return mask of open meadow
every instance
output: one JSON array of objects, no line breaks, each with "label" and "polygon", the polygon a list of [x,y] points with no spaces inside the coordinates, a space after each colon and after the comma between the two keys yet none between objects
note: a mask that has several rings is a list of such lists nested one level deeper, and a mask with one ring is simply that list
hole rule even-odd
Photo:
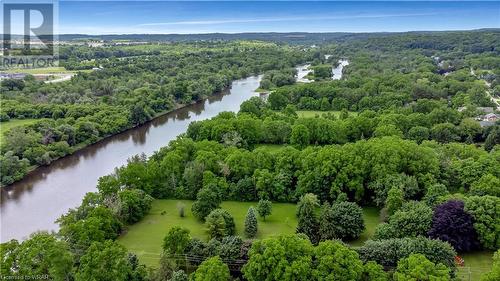
[{"label": "open meadow", "polygon": [[[191,236],[205,240],[209,239],[208,238],[205,225],[194,217],[191,212],[191,206],[193,201],[187,200],[154,200],[150,213],[139,222],[129,227],[128,231],[117,240],[129,250],[137,254],[141,262],[150,266],[156,266],[159,260],[163,238],[170,228],[174,226],[181,226],[190,230]],[[264,220],[258,217],[258,231],[256,239],[264,238],[280,234],[291,234],[295,233],[297,222],[295,213],[296,209],[295,204],[285,203],[273,203],[272,208],[272,214]],[[244,219],[247,211],[250,206],[256,206],[257,202],[238,202],[228,201],[222,203],[221,208],[228,210],[235,220],[236,228],[236,234],[244,237],[243,230]],[[350,243],[354,246],[359,246],[373,234],[375,227],[379,222],[379,218],[378,209],[369,207],[363,209],[366,228],[360,238]],[[179,217],[177,206],[180,202],[185,205],[185,217]]]},{"label": "open meadow", "polygon": [[[137,255],[142,263],[152,267],[157,267],[162,249],[163,238],[170,228],[174,226],[179,226],[189,229],[192,237],[207,240],[208,236],[205,224],[197,220],[191,213],[192,200],[154,200],[150,213],[139,222],[130,226],[126,232],[119,238],[118,242]],[[269,237],[280,234],[294,234],[297,224],[297,220],[295,215],[296,205],[288,203],[272,203],[272,214],[264,220],[258,217],[258,231],[256,239]],[[459,267],[458,275],[460,279],[466,281],[479,280],[480,276],[491,269],[493,252],[489,251],[478,251],[463,255],[465,262],[464,267]],[[358,247],[373,236],[376,226],[380,223],[379,210],[374,207],[363,207],[363,213],[365,224],[365,230],[358,239],[347,243],[354,247]],[[222,203],[221,208],[228,210],[235,220],[237,235],[244,237],[243,229],[246,212],[250,206],[256,206],[257,202],[243,202],[227,201]],[[185,212],[185,217],[179,217],[178,204],[184,204]]]}]

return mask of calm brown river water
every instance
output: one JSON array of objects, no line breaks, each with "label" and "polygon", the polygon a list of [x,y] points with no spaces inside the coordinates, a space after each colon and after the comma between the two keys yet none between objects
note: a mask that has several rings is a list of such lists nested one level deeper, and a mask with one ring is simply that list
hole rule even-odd
[{"label": "calm brown river water", "polygon": [[223,111],[238,111],[241,103],[253,96],[259,96],[254,91],[259,85],[261,77],[255,76],[233,82],[231,88],[220,94],[213,96],[206,100],[186,107],[160,117],[148,123],[104,140],[81,150],[70,156],[60,159],[49,165],[38,169],[24,179],[2,190],[0,203],[1,219],[1,243],[13,239],[24,239],[32,233],[38,230],[58,230],[54,221],[69,209],[78,206],[85,193],[95,191],[98,177],[112,173],[115,168],[126,164],[127,159],[134,155],[142,153],[150,155],[180,134],[185,132],[190,122],[210,118]]}]

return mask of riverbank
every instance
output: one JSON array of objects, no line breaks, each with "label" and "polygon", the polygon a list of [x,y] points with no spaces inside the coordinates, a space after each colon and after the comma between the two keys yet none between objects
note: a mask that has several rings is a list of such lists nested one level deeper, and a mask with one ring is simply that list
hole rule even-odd
[{"label": "riverbank", "polygon": [[[184,104],[180,103],[175,103],[172,109],[163,111],[156,114],[150,119],[143,123],[138,124],[134,126],[126,128],[125,130],[112,134],[102,136],[91,142],[83,142],[71,147],[71,151],[63,156],[55,158],[49,163],[45,165],[33,165],[29,167],[27,173],[21,178],[8,185],[0,184],[0,188],[7,188],[12,185],[20,181],[29,176],[33,173],[37,172],[39,168],[51,165],[55,162],[59,160],[72,155],[85,148],[99,143],[107,139],[126,132],[130,130],[133,130],[163,116],[192,105],[203,102],[213,96],[219,95],[224,92],[229,90],[231,86],[227,86],[222,92],[216,92],[209,96],[204,97],[199,100]],[[14,127],[34,124],[39,121],[46,119],[45,117],[40,119],[27,119],[15,120],[19,121],[15,126],[11,126],[6,129],[2,129],[0,132],[0,140],[3,141],[4,134],[9,130]],[[13,121],[8,121],[6,122],[1,122],[2,125],[6,124]],[[20,122],[25,120],[27,122]]]},{"label": "riverbank", "polygon": [[[0,184],[0,188],[6,188],[22,180],[26,177],[35,172],[41,167],[48,166],[59,160],[72,155],[80,150],[92,145],[96,144],[109,138],[136,128],[154,120],[166,114],[171,113],[184,107],[191,105],[192,103],[188,104],[177,104],[173,109],[161,112],[157,114],[152,118],[145,122],[126,129],[117,133],[103,136],[92,142],[85,142],[77,144],[71,147],[71,151],[63,156],[55,158],[49,163],[45,165],[33,165],[29,167],[27,173],[21,179],[17,180],[12,183],[8,185]],[[41,121],[44,119],[22,119],[20,120],[16,120],[15,124],[8,124],[12,126],[10,126],[6,129],[2,128],[0,132],[0,140],[3,141],[4,135],[6,132],[15,127],[34,124],[39,121]],[[0,124],[4,125],[13,121],[8,121],[7,122],[3,122]],[[26,121],[24,122],[16,122],[18,121]],[[205,99],[198,101],[199,102],[205,100]]]},{"label": "riverbank", "polygon": [[96,186],[99,178],[105,175],[113,173],[115,168],[126,164],[128,159],[135,155],[143,153],[148,157],[186,131],[191,122],[204,120],[214,117],[222,111],[238,111],[241,103],[250,98],[259,94],[255,92],[259,85],[262,76],[252,76],[247,78],[233,81],[230,87],[224,91],[192,104],[180,106],[176,109],[165,113],[143,124],[106,138],[59,159],[46,166],[40,166],[23,179],[13,184],[1,189],[1,238],[3,242],[13,239],[23,240],[30,234],[39,230],[57,230],[58,226],[54,221],[70,209],[79,205],[86,193],[96,191]]}]

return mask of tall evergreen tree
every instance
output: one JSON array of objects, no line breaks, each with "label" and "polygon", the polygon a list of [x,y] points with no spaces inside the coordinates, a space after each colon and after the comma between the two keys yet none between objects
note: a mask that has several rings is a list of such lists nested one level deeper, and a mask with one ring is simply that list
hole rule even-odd
[{"label": "tall evergreen tree", "polygon": [[248,210],[245,220],[245,233],[248,238],[252,238],[256,236],[258,228],[257,224],[257,220],[254,208],[252,207],[251,206]]},{"label": "tall evergreen tree", "polygon": [[316,244],[319,240],[319,221],[315,211],[315,209],[319,206],[319,202],[315,194],[306,194],[301,197],[300,201],[297,207],[298,225],[296,231],[298,233],[303,233],[307,235],[312,243]]}]

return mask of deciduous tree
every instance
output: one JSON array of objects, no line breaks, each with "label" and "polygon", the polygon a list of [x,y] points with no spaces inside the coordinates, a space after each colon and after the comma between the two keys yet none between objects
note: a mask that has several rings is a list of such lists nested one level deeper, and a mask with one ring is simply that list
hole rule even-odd
[{"label": "deciduous tree", "polygon": [[464,205],[463,201],[451,200],[439,205],[438,205],[434,211],[432,222],[432,226],[428,234],[430,238],[437,239],[448,242],[459,252],[465,252],[474,250],[479,247],[479,243],[476,232],[473,225],[473,220],[472,216],[464,211]]},{"label": "deciduous tree", "polygon": [[257,207],[257,211],[258,211],[260,217],[262,217],[265,222],[265,217],[271,214],[272,210],[272,205],[271,201],[267,200],[259,200]]},{"label": "deciduous tree", "polygon": [[225,281],[229,280],[230,274],[228,266],[224,263],[222,261],[219,256],[215,256],[208,259],[201,263],[197,269],[194,274],[193,281],[212,281],[216,280]]},{"label": "deciduous tree", "polygon": [[168,232],[165,236],[163,240],[163,248],[166,253],[170,255],[174,255],[183,254],[191,239],[190,232],[188,229],[177,226],[173,226]]},{"label": "deciduous tree", "polygon": [[426,281],[447,281],[451,280],[450,271],[446,266],[440,263],[436,264],[428,260],[424,255],[420,254],[413,254],[406,258],[403,259],[398,262],[398,265],[393,277],[395,281],[419,280]]}]

